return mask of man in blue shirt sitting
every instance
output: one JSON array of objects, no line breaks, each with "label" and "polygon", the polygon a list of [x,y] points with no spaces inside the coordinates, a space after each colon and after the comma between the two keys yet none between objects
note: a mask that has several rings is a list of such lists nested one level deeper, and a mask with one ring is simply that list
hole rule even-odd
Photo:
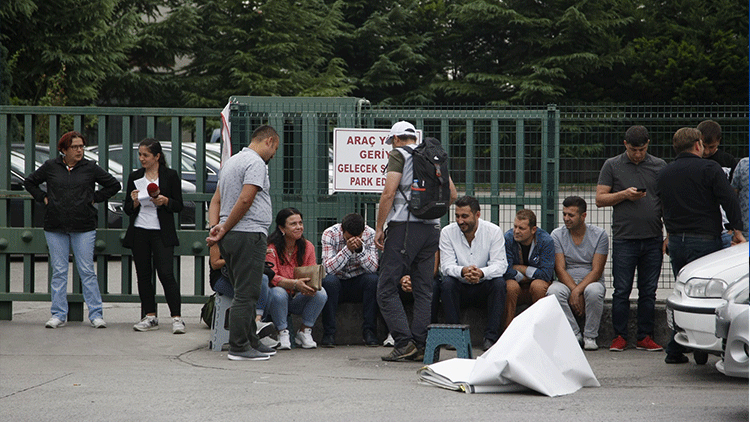
[{"label": "man in blue shirt sitting", "polygon": [[505,234],[505,245],[508,267],[503,277],[506,281],[505,322],[506,329],[516,315],[516,307],[518,303],[531,305],[545,296],[554,274],[555,252],[554,242],[548,233],[537,226],[536,216],[532,210],[522,209],[516,213],[513,229],[508,230]]}]

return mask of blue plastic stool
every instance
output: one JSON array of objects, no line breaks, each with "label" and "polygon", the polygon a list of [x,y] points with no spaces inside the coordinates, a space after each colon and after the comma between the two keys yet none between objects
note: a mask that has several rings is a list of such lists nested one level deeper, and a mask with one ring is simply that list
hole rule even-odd
[{"label": "blue plastic stool", "polygon": [[213,351],[221,351],[224,344],[228,343],[229,339],[228,324],[228,315],[233,299],[227,296],[217,293],[215,299],[214,317],[212,322],[211,333],[211,337],[209,341],[209,348]]},{"label": "blue plastic stool", "polygon": [[470,326],[463,324],[430,324],[428,327],[428,332],[423,363],[428,365],[433,363],[439,361],[440,347],[444,345],[450,345],[454,346],[457,352],[457,357],[470,359],[474,357],[471,345]]}]

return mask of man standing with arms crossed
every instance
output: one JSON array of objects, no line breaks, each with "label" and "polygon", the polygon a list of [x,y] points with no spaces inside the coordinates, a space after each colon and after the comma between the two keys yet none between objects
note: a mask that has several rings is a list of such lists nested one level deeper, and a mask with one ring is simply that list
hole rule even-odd
[{"label": "man standing with arms crossed", "polygon": [[615,335],[609,351],[623,351],[627,346],[630,299],[636,267],[638,271],[637,343],[636,349],[651,351],[662,351],[662,347],[653,341],[656,292],[663,259],[663,233],[661,217],[661,204],[656,192],[656,181],[658,172],[667,165],[665,161],[647,153],[650,140],[647,129],[642,126],[632,126],[626,131],[624,142],[625,152],[605,161],[600,173],[596,193],[596,207],[613,207],[612,224],[612,270],[614,291],[612,301],[612,319]]},{"label": "man standing with arms crossed", "polygon": [[229,278],[234,288],[234,296],[229,316],[229,345],[228,360],[267,360],[276,351],[259,342],[256,332],[255,309],[260,292],[267,246],[267,230],[272,221],[272,208],[267,164],[277,151],[280,141],[279,134],[270,126],[264,125],[254,131],[249,145],[227,160],[222,167],[219,183],[211,202],[209,210],[209,223],[211,227],[207,241],[209,247],[217,243],[228,268]]},{"label": "man standing with arms crossed", "polygon": [[[415,217],[408,211],[407,202],[399,190],[409,196],[413,173],[412,153],[402,154],[397,148],[414,149],[417,145],[417,131],[411,123],[401,120],[393,125],[385,143],[394,146],[388,160],[385,185],[381,195],[377,215],[375,245],[383,251],[380,263],[380,272],[377,290],[377,300],[382,315],[395,342],[391,354],[381,357],[385,361],[419,360],[424,351],[431,310],[435,253],[439,249],[440,225],[439,219],[426,220]],[[410,326],[398,292],[400,288],[400,278],[406,274],[410,274],[414,299],[412,322]],[[454,184],[450,179],[450,203],[454,202],[457,196]],[[384,228],[387,222],[387,239]]]},{"label": "man standing with arms crossed", "polygon": [[[681,269],[690,262],[721,249],[722,217],[719,205],[725,209],[730,228],[733,232],[732,244],[743,243],[745,239],[741,232],[744,226],[737,196],[730,186],[720,165],[712,160],[702,159],[704,148],[702,141],[703,136],[700,130],[686,127],[678,130],[673,137],[673,146],[677,155],[674,161],[664,168],[657,177],[657,192],[663,206],[663,216],[668,235],[668,248],[673,272],[676,277]],[[689,359],[684,355],[685,349],[675,341],[674,336],[665,349],[666,355],[665,362],[669,364],[687,363]]]}]

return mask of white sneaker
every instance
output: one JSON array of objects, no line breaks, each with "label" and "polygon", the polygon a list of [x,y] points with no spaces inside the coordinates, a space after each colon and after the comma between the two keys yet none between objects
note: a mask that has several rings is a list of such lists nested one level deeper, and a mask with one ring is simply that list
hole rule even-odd
[{"label": "white sneaker", "polygon": [[134,330],[139,331],[149,331],[158,329],[158,318],[154,316],[149,316],[147,315],[138,323],[133,326]]},{"label": "white sneaker", "polygon": [[390,333],[389,333],[386,339],[384,340],[383,345],[383,346],[388,347],[393,347],[395,346],[395,342],[393,338]]},{"label": "white sneaker", "polygon": [[91,325],[95,328],[106,328],[106,322],[101,318],[95,318],[95,319],[91,321]]},{"label": "white sneaker", "polygon": [[580,346],[583,347],[583,338],[582,334],[579,333],[575,335],[577,341]]},{"label": "white sneaker", "polygon": [[317,346],[316,342],[312,339],[312,328],[306,328],[297,332],[295,339],[295,343],[302,346],[302,348],[309,349],[316,348]]},{"label": "white sneaker", "polygon": [[279,346],[280,342],[274,339],[270,336],[265,336],[267,337],[260,338],[260,343],[267,347],[271,348],[275,348]]},{"label": "white sneaker", "polygon": [[279,331],[278,336],[279,345],[278,346],[278,350],[290,350],[291,348],[290,335],[288,328],[283,330]]},{"label": "white sneaker", "polygon": [[184,322],[181,317],[173,317],[172,327],[173,333],[174,334],[184,334],[185,332],[185,326]]},{"label": "white sneaker", "polygon": [[45,326],[46,328],[50,328],[52,329],[64,326],[66,325],[66,321],[60,320],[60,319],[56,317],[52,317],[46,322]]},{"label": "white sneaker", "polygon": [[598,349],[598,345],[596,341],[596,339],[592,338],[584,337],[583,341],[584,343],[584,349],[587,350],[593,351]]}]

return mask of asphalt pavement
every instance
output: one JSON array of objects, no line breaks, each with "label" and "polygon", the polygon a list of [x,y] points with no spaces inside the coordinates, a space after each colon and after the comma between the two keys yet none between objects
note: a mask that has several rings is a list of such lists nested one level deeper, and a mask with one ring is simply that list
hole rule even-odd
[{"label": "asphalt pavement", "polygon": [[[391,350],[383,347],[345,346],[329,349],[280,351],[268,361],[229,361],[225,353],[208,350],[209,329],[199,321],[199,305],[183,305],[188,333],[174,336],[168,323],[156,331],[141,333],[131,329],[139,315],[139,304],[104,303],[107,329],[94,329],[85,322],[73,322],[55,330],[43,328],[49,316],[49,302],[15,302],[13,321],[0,321],[0,419],[4,421],[246,421],[415,421],[498,420],[505,421],[552,420],[591,421],[748,421],[748,380],[726,377],[714,368],[718,357],[710,356],[708,364],[665,365],[664,354],[630,349],[617,353],[602,349],[585,354],[602,387],[584,388],[573,394],[552,398],[535,393],[465,394],[417,384],[418,363],[385,363],[379,358]],[[455,357],[455,352],[442,351],[441,359]],[[167,305],[159,305],[161,315],[168,315]]]}]

